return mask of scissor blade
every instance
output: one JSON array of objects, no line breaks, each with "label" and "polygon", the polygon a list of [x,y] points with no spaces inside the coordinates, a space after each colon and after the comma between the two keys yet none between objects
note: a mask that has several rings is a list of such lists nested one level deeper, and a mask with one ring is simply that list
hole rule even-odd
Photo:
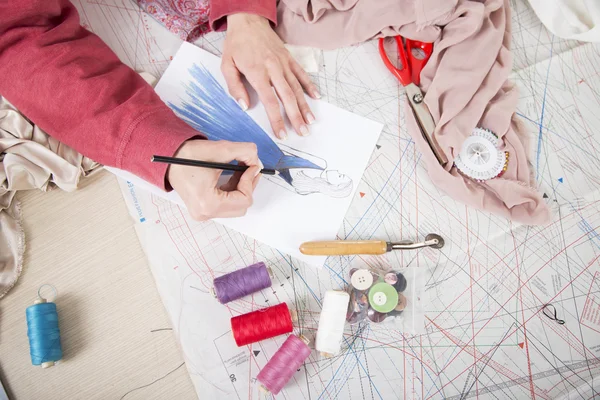
[{"label": "scissor blade", "polygon": [[435,128],[435,123],[426,105],[422,102],[423,95],[420,89],[415,84],[408,84],[405,88],[408,99],[422,134],[430,147],[439,163],[443,166],[448,162],[446,155],[438,144],[433,135]]}]

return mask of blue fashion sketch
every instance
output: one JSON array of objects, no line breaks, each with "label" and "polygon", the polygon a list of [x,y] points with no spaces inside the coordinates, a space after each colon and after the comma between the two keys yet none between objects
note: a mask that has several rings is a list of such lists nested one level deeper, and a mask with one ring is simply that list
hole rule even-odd
[{"label": "blue fashion sketch", "polygon": [[193,64],[189,70],[193,79],[185,85],[185,95],[180,106],[170,103],[170,107],[187,123],[207,136],[209,140],[224,140],[238,142],[252,142],[257,145],[259,157],[265,168],[274,169],[279,172],[278,178],[274,178],[276,183],[290,190],[290,185],[296,193],[303,195],[314,193],[320,193],[333,197],[347,197],[352,191],[353,182],[349,177],[336,171],[327,170],[327,163],[316,156],[301,152],[286,146],[286,151],[282,150],[260,126],[243,110],[237,104],[205,67]]}]

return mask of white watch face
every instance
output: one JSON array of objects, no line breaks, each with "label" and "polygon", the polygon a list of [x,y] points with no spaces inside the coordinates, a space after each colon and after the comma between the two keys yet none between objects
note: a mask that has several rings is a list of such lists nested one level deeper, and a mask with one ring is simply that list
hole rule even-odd
[{"label": "white watch face", "polygon": [[464,142],[461,150],[454,162],[458,170],[470,178],[482,181],[494,178],[498,176],[504,171],[507,161],[507,157],[506,153],[498,148],[500,141],[492,132],[481,128],[476,128],[471,135]]}]

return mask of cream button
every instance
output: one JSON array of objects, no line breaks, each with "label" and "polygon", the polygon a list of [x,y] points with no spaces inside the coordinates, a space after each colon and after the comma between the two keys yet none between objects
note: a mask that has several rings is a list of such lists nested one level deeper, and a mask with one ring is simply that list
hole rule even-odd
[{"label": "cream button", "polygon": [[373,283],[373,276],[368,270],[364,269],[359,269],[353,273],[351,277],[351,283],[354,288],[358,290],[366,290],[370,288]]},{"label": "cream button", "polygon": [[387,300],[387,296],[382,292],[378,292],[373,295],[373,301],[376,305],[381,306],[385,304]]}]

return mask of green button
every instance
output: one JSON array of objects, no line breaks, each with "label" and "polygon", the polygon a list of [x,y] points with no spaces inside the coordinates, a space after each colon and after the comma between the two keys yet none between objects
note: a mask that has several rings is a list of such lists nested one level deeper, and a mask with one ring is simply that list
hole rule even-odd
[{"label": "green button", "polygon": [[391,285],[386,283],[380,282],[372,286],[369,291],[369,303],[372,308],[376,311],[383,313],[387,313],[393,310],[398,304],[398,293],[395,288]]}]

